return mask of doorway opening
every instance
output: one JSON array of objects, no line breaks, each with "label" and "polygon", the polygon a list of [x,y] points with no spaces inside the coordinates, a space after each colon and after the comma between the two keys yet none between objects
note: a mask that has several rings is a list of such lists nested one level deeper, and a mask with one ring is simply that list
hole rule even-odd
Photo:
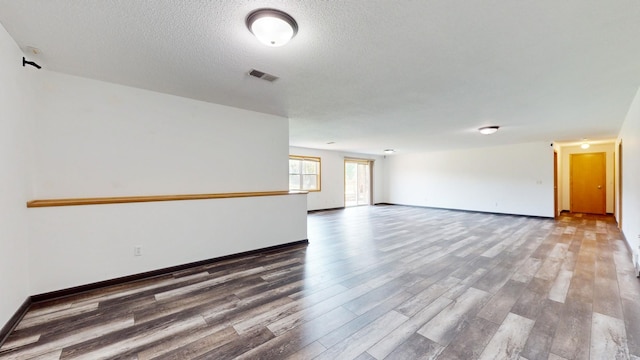
[{"label": "doorway opening", "polygon": [[372,184],[371,177],[372,161],[368,160],[352,159],[345,159],[344,184],[344,191],[345,207],[355,206],[370,205],[372,196],[371,185]]},{"label": "doorway opening", "polygon": [[618,175],[617,179],[618,187],[618,192],[617,199],[618,205],[617,209],[617,214],[618,227],[622,230],[622,220],[623,216],[622,207],[623,183],[623,154],[622,139],[618,146]]}]

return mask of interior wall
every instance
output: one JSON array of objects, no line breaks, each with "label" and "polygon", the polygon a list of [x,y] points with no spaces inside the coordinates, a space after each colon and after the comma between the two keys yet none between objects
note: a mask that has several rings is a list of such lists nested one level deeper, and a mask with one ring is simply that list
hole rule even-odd
[{"label": "interior wall", "polygon": [[593,144],[587,149],[583,149],[578,145],[566,146],[562,146],[560,156],[562,157],[561,178],[559,183],[562,189],[562,194],[560,208],[562,210],[570,211],[570,162],[571,154],[591,153],[606,152],[606,213],[614,213],[614,193],[615,189],[614,184],[615,152],[615,145],[613,142],[604,144]]},{"label": "interior wall", "polygon": [[28,218],[25,203],[30,196],[30,183],[29,178],[31,159],[31,150],[29,138],[32,124],[32,115],[30,111],[36,104],[31,87],[33,73],[38,70],[28,67],[23,67],[21,62],[23,54],[4,28],[0,24],[0,200],[0,328],[6,323],[29,295],[28,242]]},{"label": "interior wall", "polygon": [[640,250],[640,182],[637,180],[640,179],[640,89],[639,89],[631,105],[618,137],[618,141],[622,141],[622,182],[623,186],[622,191],[622,230],[626,239],[634,253],[634,262],[638,263],[638,258]]},{"label": "interior wall", "polygon": [[374,204],[379,203],[384,201],[383,175],[384,167],[384,158],[380,156],[325,150],[313,149],[297,147],[289,147],[289,155],[315,156],[321,158],[321,191],[317,192],[310,192],[308,195],[307,210],[314,210],[338,208],[345,206],[344,197],[344,162],[345,158],[352,158],[365,159],[374,161],[373,168],[373,198]]},{"label": "interior wall", "polygon": [[[36,208],[30,209],[31,231],[33,241],[30,256],[31,267],[36,275],[30,283],[33,295],[119,277],[272,246],[306,239],[306,195],[284,195],[280,196],[144,203]],[[142,256],[134,256],[134,246],[141,246]]]},{"label": "interior wall", "polygon": [[288,122],[285,118],[78,77],[43,70],[39,75],[39,90],[42,94],[38,109],[34,138],[37,145],[36,152],[35,197],[42,198],[91,197],[287,190]]},{"label": "interior wall", "polygon": [[385,166],[387,197],[389,203],[487,212],[553,217],[553,150],[548,141],[495,147],[388,156]]},{"label": "interior wall", "polygon": [[[241,192],[287,190],[288,146],[288,119],[59,73],[43,71],[39,74],[37,91],[41,98],[36,112],[34,199]],[[34,208],[28,210],[30,223],[29,264],[33,276],[30,292],[36,294],[132,274],[306,239],[306,195],[281,196],[68,207]],[[133,246],[143,246],[143,256],[134,257]]]}]

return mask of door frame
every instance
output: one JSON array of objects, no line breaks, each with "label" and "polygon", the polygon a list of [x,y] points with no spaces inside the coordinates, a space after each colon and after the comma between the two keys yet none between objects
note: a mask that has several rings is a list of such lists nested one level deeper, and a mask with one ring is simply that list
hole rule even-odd
[{"label": "door frame", "polygon": [[[373,205],[374,194],[374,187],[373,189],[374,182],[374,178],[373,174],[374,168],[374,164],[375,160],[358,158],[345,157],[343,164],[343,203],[346,208],[346,181],[347,181],[346,177],[345,166],[347,162],[364,164],[368,165],[369,169],[369,195],[368,202],[367,206]],[[364,205],[355,205],[358,206],[366,206]]]},{"label": "door frame", "polygon": [[559,211],[558,213],[559,206],[558,202],[559,198],[558,193],[558,155],[557,151],[554,151],[553,159],[554,173],[554,218],[558,219],[559,215]]},{"label": "door frame", "polygon": [[[623,214],[623,210],[622,206],[623,198],[622,193],[623,195],[623,151],[622,140],[621,138],[617,148],[617,163],[618,163],[616,180],[613,184],[617,184],[617,193],[615,197],[617,201],[615,208],[617,208],[617,217],[618,227],[622,230]],[[614,169],[614,177],[616,173]],[[616,192],[614,190],[614,195]]]}]

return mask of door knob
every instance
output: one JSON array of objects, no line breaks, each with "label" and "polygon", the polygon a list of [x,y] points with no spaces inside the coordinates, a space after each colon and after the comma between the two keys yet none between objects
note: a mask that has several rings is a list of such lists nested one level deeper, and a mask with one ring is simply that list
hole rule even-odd
[{"label": "door knob", "polygon": [[597,188],[600,189],[603,187],[600,185],[598,185]]}]

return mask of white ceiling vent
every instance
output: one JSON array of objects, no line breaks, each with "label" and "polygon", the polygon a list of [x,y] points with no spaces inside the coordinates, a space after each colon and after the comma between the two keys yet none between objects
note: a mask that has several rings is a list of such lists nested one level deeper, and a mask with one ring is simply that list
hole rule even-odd
[{"label": "white ceiling vent", "polygon": [[261,79],[271,82],[272,82],[278,79],[278,77],[261,71],[254,69],[252,69],[248,74],[248,75]]}]

